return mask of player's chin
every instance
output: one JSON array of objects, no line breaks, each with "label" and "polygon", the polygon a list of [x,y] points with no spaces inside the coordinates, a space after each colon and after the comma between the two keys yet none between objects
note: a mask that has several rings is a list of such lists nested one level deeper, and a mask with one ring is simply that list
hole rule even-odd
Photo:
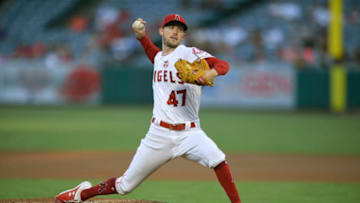
[{"label": "player's chin", "polygon": [[177,40],[169,38],[171,39],[167,40],[167,43],[165,43],[169,46],[168,47],[172,48],[176,48],[181,42],[181,40]]},{"label": "player's chin", "polygon": [[169,42],[168,45],[168,47],[172,48],[176,48],[180,43],[181,42],[173,43],[174,42]]}]

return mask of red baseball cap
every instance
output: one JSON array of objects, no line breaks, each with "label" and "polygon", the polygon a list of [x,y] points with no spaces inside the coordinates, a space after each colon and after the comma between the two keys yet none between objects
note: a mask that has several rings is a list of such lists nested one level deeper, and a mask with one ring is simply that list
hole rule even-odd
[{"label": "red baseball cap", "polygon": [[161,27],[163,28],[165,25],[171,22],[179,22],[183,24],[185,29],[184,30],[186,31],[188,27],[187,26],[185,19],[180,15],[176,14],[170,14],[168,15],[163,19]]}]

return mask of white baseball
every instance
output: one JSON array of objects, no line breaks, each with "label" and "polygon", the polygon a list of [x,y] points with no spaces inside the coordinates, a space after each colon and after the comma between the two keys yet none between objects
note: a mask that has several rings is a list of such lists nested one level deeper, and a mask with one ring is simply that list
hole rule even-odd
[{"label": "white baseball", "polygon": [[144,27],[144,25],[140,20],[136,20],[133,24],[133,26],[132,24],[133,28],[137,29],[138,30],[142,30]]}]

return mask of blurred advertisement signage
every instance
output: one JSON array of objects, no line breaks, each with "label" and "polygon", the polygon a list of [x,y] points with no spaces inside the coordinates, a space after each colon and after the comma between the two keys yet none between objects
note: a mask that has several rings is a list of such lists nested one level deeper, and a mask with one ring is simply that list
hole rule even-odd
[{"label": "blurred advertisement signage", "polygon": [[42,63],[17,61],[1,65],[0,72],[0,103],[13,104],[57,104],[80,103],[91,104],[99,102],[100,87],[100,76],[96,69],[90,66],[81,64],[71,65],[47,67]]},{"label": "blurred advertisement signage", "polygon": [[203,89],[202,102],[202,106],[231,107],[235,107],[263,109],[291,109],[295,107],[295,95],[296,89],[295,72],[291,66],[280,64],[265,64],[261,65],[245,65],[241,67],[234,67],[233,65],[227,75],[218,77],[214,87],[206,87]]}]

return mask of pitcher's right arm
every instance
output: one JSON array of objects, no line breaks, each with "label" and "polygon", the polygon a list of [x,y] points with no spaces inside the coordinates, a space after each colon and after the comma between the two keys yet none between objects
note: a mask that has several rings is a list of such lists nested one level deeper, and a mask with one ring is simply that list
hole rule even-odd
[{"label": "pitcher's right arm", "polygon": [[160,50],[156,45],[152,43],[150,39],[147,37],[146,32],[146,21],[140,18],[139,18],[135,21],[139,21],[145,25],[141,28],[134,26],[134,22],[132,28],[135,33],[136,38],[137,38],[143,47],[147,56],[148,56],[149,60],[154,64],[154,60],[156,55]]}]

